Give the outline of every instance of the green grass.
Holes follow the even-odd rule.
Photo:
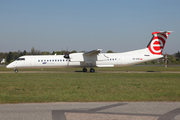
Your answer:
[[[0,73],[0,103],[20,103],[43,102],[81,102],[104,101],[180,101],[180,74],[174,73],[173,74],[167,73],[106,73],[84,73],[79,72],[75,73],[17,73],[19,74],[11,73]]]
[[[122,67],[106,68],[96,68],[95,66],[95,70],[98,71],[180,71],[180,66],[169,66],[166,68],[163,66],[143,66],[139,65],[141,66],[130,66]],[[66,67],[68,68],[44,68],[42,69],[38,68],[34,69],[36,68],[30,69],[17,69],[20,71],[43,71],[41,70],[46,71],[82,71],[82,68],[70,68]],[[5,66],[2,67],[1,65],[0,70],[1,71],[13,71],[13,69],[9,69],[5,68]],[[89,71],[89,68],[88,69]]]

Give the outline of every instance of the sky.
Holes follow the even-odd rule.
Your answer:
[[[169,35],[163,53],[167,52],[169,55],[180,51],[180,0],[108,0],[34,0],[0,0],[0,52],[12,52],[20,50],[21,51],[30,51],[33,46],[36,50],[45,51],[49,51],[49,52],[65,50],[88,51],[96,49],[103,49],[103,53],[109,50],[116,52],[123,52],[145,48],[152,37],[152,32],[159,31],[175,31]]]

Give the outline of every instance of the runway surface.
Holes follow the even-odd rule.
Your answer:
[[[180,120],[180,102],[58,102],[56,103],[37,103],[15,104],[0,104],[0,120]]]

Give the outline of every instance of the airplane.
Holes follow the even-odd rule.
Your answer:
[[[174,32],[172,31],[159,31],[157,32],[153,32],[152,35],[153,36],[146,48],[127,52],[121,53],[101,53],[102,49],[96,49],[88,52],[80,53],[76,53],[61,55],[27,55],[19,57],[18,59],[11,63],[6,66],[6,68],[14,68],[14,72],[17,73],[19,68],[49,68],[68,67],[81,67],[83,68],[83,72],[87,72],[87,67],[91,68],[90,69],[90,72],[94,74],[95,70],[93,67],[113,67],[128,66],[136,64],[161,58],[163,57],[162,52],[165,45],[167,39],[170,34],[170,32]]]

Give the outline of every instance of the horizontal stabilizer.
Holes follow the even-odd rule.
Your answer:
[[[153,32],[152,35],[157,34],[166,34],[167,32],[168,35],[172,32],[174,31],[159,31],[157,32]]]

